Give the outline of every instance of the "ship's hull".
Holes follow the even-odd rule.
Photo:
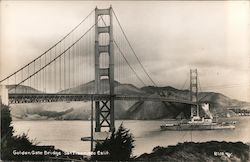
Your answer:
[[[229,129],[233,129],[236,127],[233,125],[225,125],[213,123],[214,124],[181,124],[169,126],[163,125],[161,126],[161,130],[168,130],[177,131],[194,130],[214,130]]]

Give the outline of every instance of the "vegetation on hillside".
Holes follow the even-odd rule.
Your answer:
[[[210,142],[198,143],[190,142],[180,143],[175,146],[161,147],[158,146],[154,148],[152,153],[148,154],[147,153],[143,154],[134,160],[137,161],[158,161],[181,162],[186,161],[199,162],[204,161],[229,162],[234,161],[247,162],[249,159],[249,146],[241,142],[228,142],[208,141]]]
[[[10,114],[10,112],[8,106],[2,105],[0,106],[1,108],[1,159],[4,160],[27,160],[25,159],[33,160],[37,160],[33,158],[35,157],[33,156],[24,155],[26,156],[20,156],[14,155],[13,151],[26,151],[34,149],[35,147],[34,141],[30,141],[27,136],[28,135],[23,134],[19,136],[14,136],[13,133],[14,132],[13,128],[11,124],[12,120]],[[42,160],[44,160],[44,158],[39,159]]]
[[[2,160],[15,161],[46,161],[50,160],[51,157],[55,157],[68,158],[69,156],[65,157],[64,152],[60,150],[54,149],[54,146],[37,146],[37,142],[36,144],[35,141],[29,139],[26,134],[18,135],[13,135],[14,132],[12,124],[12,119],[10,113],[9,107],[4,105],[0,105],[1,113],[1,155],[0,159]],[[82,159],[82,156],[72,156],[69,158]]]

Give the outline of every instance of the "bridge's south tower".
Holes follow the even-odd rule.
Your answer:
[[[95,11],[95,94],[104,94],[105,92],[101,90],[101,83],[108,80],[109,94],[107,94],[111,96],[107,100],[95,101],[95,109],[96,125],[95,132],[101,132],[103,127],[109,128],[109,132],[115,129],[114,120],[114,58],[113,35],[113,28],[112,11],[112,7],[106,9],[100,9],[96,8]],[[108,63],[101,62],[107,59],[99,59],[103,57],[108,58]],[[100,38],[105,36],[105,42]],[[101,79],[107,79],[105,81]],[[105,17],[105,22],[104,20]]]

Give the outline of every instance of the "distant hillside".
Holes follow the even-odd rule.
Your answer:
[[[35,89],[31,87],[23,85],[18,85],[16,88],[16,85],[7,85],[6,87],[9,91],[9,93],[42,93],[42,92]]]
[[[131,119],[151,119],[172,118],[188,118],[190,115],[190,108],[184,104],[173,103],[161,102],[143,101],[145,102],[137,102],[129,109],[127,113],[127,117]],[[197,95],[200,101],[208,102],[210,105],[210,110],[214,116],[224,117],[228,116],[233,116],[236,114],[232,111],[228,109],[234,107],[250,109],[250,103],[246,102],[239,101],[234,99],[231,99],[223,94],[211,92],[202,92]],[[190,96],[188,90],[179,90],[169,86],[165,87],[155,87],[150,86],[141,88],[145,92],[159,97],[158,92],[163,91],[166,97],[171,98],[182,99],[189,100]]]
[[[91,102],[71,102],[67,103],[61,102],[57,102],[55,103],[36,103],[12,105],[12,110],[11,112],[15,120],[22,119],[28,120],[39,119],[52,119],[51,115],[49,115],[48,111],[51,111],[51,114],[57,114],[53,111],[57,111],[60,114],[59,112],[63,112],[69,109],[73,108],[73,110],[64,114],[60,116],[54,117],[54,119],[71,120],[86,120],[90,118],[90,110]],[[118,94],[137,94],[135,95],[145,94],[144,91],[130,84],[122,84],[118,82],[115,82],[115,92]],[[122,119],[126,117],[126,112],[136,101],[115,101],[115,119]],[[94,80],[85,84],[70,89],[64,90],[58,93],[74,93],[78,94],[83,93],[94,93]],[[104,79],[106,80],[101,80],[102,88],[104,89],[103,93],[108,93],[108,80]],[[41,116],[41,112],[48,115]]]
[[[115,93],[118,94],[132,94],[136,95],[141,94],[145,94],[145,92],[139,88],[138,88],[131,84],[123,84],[116,81],[115,80],[114,85]],[[66,93],[83,94],[91,94],[95,93],[95,83],[96,82],[92,81],[85,84],[83,84],[79,86],[64,90],[63,90],[58,93]],[[101,87],[100,93],[103,94],[108,94],[109,92],[109,80],[107,79],[102,79],[100,83]]]
[[[51,119],[74,120],[87,120],[90,116],[90,102],[71,102],[67,103],[63,102],[58,102],[56,103],[44,103],[24,104],[12,105],[12,114],[15,119],[25,119],[29,120],[38,119]],[[115,119],[146,119],[179,118],[188,118],[190,115],[190,107],[184,104],[163,102],[143,101],[138,102],[134,101],[115,101]],[[250,109],[250,103],[240,101],[232,99],[223,95],[223,94],[211,92],[200,92],[199,95],[199,100],[210,103],[210,110],[214,116],[224,117],[229,115],[233,116],[236,114],[232,111],[228,109],[234,107],[240,108]],[[189,100],[189,90],[179,90],[169,86],[156,88],[151,86],[139,88],[131,84],[123,84],[116,81],[115,84],[115,90],[116,94],[126,94],[154,96],[154,97],[159,96],[158,93],[159,91],[163,91],[167,98],[172,98],[182,99]],[[70,89],[64,90],[58,93],[94,93],[94,80],[85,84]],[[40,92],[32,88],[24,86],[19,87],[15,90],[20,93],[27,90],[33,93],[40,93]],[[103,93],[108,93],[108,80],[106,79],[101,81]],[[54,114],[57,117],[53,117]]]
[[[81,94],[79,93],[86,94],[91,94],[95,93],[95,82],[93,81],[91,81],[85,84],[82,84],[82,85],[67,89],[61,91],[58,93],[70,93]],[[109,88],[108,84],[108,80],[106,79],[101,80],[101,84],[100,82],[102,92],[101,93],[107,92]],[[115,87],[119,85],[120,83],[116,81],[115,80],[114,85]]]
[[[89,118],[90,112],[90,103],[88,102],[72,102],[68,103],[64,102],[56,102],[54,103],[37,103],[21,104],[11,105],[11,113],[14,120],[47,120],[51,119],[64,120],[86,120]]]
[[[140,102],[136,102],[127,112],[127,118],[132,119],[146,119],[144,120],[151,119],[171,118],[175,118],[182,112],[184,112],[185,117],[188,118],[190,115],[190,108],[187,108],[186,105],[182,104],[174,103],[163,102],[145,101],[138,101]],[[159,95],[155,94],[152,94],[151,97],[156,97]]]

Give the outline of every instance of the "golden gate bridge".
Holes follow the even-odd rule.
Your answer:
[[[104,130],[113,131],[115,128],[115,121],[114,114],[115,108],[114,104],[115,100],[149,101],[182,103],[191,106],[191,115],[197,114],[200,102],[198,100],[198,74],[197,70],[190,70],[190,99],[174,98],[169,98],[162,91],[158,90],[158,95],[153,97],[146,94],[142,94],[134,91],[128,91],[125,93],[118,83],[124,83],[133,85],[140,87],[151,85],[158,87],[156,83],[152,78],[144,67],[132,46],[114,10],[111,7],[107,9],[100,9],[96,8],[89,13],[81,22],[60,40],[43,53],[15,72],[1,80],[0,84],[5,86],[8,90],[6,94],[9,104],[29,103],[54,102],[92,101],[92,122],[93,120],[93,107],[95,107],[95,132],[103,132]]]

